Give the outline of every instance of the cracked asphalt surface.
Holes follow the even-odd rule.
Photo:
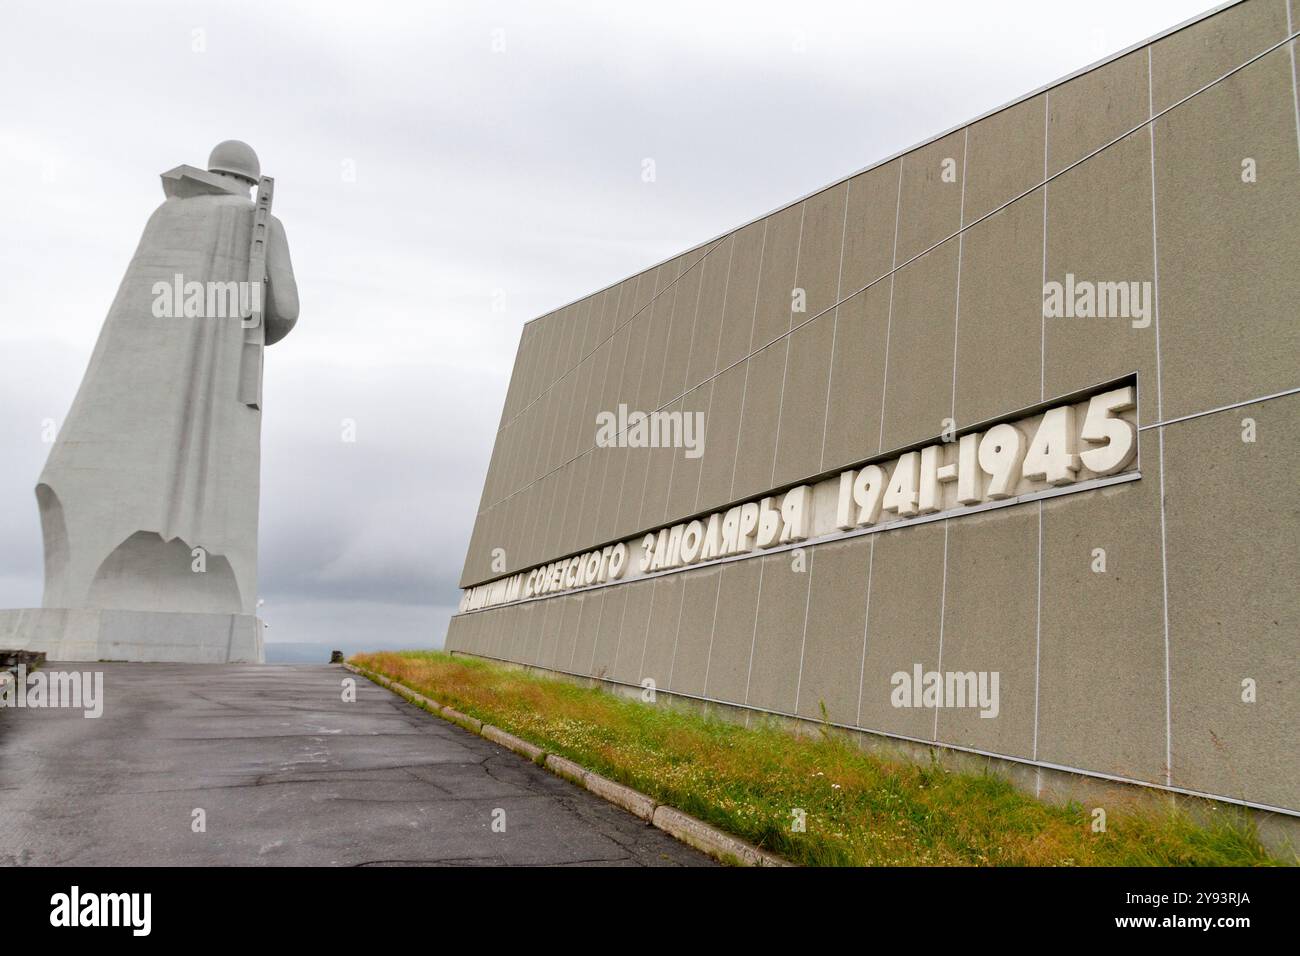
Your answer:
[[[643,821],[483,738],[433,716],[358,676],[355,703],[342,701],[342,680],[353,676],[338,665],[48,664],[45,671],[103,671],[104,716],[93,720],[72,709],[0,709],[0,865],[450,865],[710,865],[712,861]],[[493,814],[505,811],[505,833],[492,832]],[[192,830],[197,809],[202,809],[206,832]]]

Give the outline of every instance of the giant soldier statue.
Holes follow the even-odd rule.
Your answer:
[[[226,140],[212,151],[206,171],[183,165],[161,175],[165,200],[152,214],[108,314],[81,384],[36,488],[45,548],[44,609],[0,613],[0,645],[45,650],[51,659],[261,661],[263,627],[256,617],[260,443],[263,349],[288,335],[298,318],[298,296],[283,226],[270,213],[273,180],[261,177],[258,157],[247,144]]]

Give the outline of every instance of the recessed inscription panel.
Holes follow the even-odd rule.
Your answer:
[[[965,513],[978,509],[1095,487],[1097,480],[1135,471],[1137,458],[1137,385],[1128,384],[1104,390],[1082,400],[1066,401],[1029,416],[970,432],[947,435],[934,443],[841,471],[832,477],[769,494],[688,521],[655,529],[633,538],[533,568],[465,591],[459,609],[463,612],[623,581],[721,560],[730,560],[804,542],[814,542]]]

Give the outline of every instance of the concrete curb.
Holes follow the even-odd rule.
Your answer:
[[[500,729],[492,725],[482,725],[481,735],[490,740],[536,763],[544,764],[548,755],[539,747]]]
[[[589,771],[585,783],[585,789],[643,819],[648,823],[653,824],[656,810],[659,806],[652,798],[627,786],[608,779]]]
[[[477,719],[463,714],[449,707],[445,706],[440,709],[441,715],[446,719],[461,726],[465,729],[481,735],[484,727],[483,722]]]
[[[544,761],[544,765],[555,774],[573,783],[586,788],[589,772],[580,765],[566,758],[553,754],[547,754]]]
[[[791,864],[672,807],[661,805],[654,810],[653,825],[678,839],[722,861],[750,866],[787,866]]]
[[[597,774],[566,758],[551,753],[506,731],[459,712],[382,675],[345,662],[342,666],[349,671],[362,676],[437,715],[545,767],[553,773],[620,807],[679,840],[722,862],[735,865],[789,867],[793,864],[670,806],[656,803],[650,796]]]

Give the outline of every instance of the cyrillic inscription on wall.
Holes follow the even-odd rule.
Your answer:
[[[804,484],[594,550],[540,566],[465,591],[459,608],[462,612],[645,576],[803,542],[840,537],[1039,497],[1134,470],[1137,456],[1136,385],[1110,389],[1080,401],[1065,402],[1034,414],[843,471],[818,483]]]

